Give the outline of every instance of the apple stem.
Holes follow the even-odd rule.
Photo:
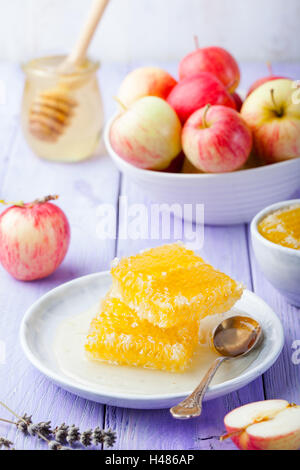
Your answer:
[[[282,111],[278,106],[275,99],[274,93],[274,89],[272,88],[270,91],[271,95],[271,99],[275,109],[275,111],[278,116],[278,117],[282,116]]]
[[[48,195],[44,197],[39,199],[34,200],[31,204],[42,204],[51,201],[57,200],[59,197],[59,195]]]
[[[36,204],[42,204],[51,201],[56,200],[60,197],[57,195],[49,195],[42,198],[34,200],[33,202],[29,203],[29,207],[31,207]],[[13,201],[7,202],[4,200],[0,200],[0,203],[4,205],[11,206],[24,207],[25,205],[24,201]]]
[[[13,206],[23,207],[25,205],[23,201],[13,202],[8,202],[4,200],[0,200],[0,203],[4,205]]]
[[[267,61],[266,65],[267,63],[268,72],[269,70],[269,75],[272,76],[273,74],[272,66],[271,62]]]
[[[126,105],[116,96],[113,97],[113,98],[121,107],[124,111],[127,111],[128,109]]]
[[[204,110],[203,114],[202,121],[204,128],[208,128],[209,127],[206,119],[207,113],[209,109],[212,106],[209,104],[207,104]]]
[[[198,35],[194,35],[194,41],[196,50],[200,48]]]

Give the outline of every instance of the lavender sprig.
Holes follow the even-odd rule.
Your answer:
[[[6,439],[7,438],[0,437],[0,450],[3,447],[9,449],[10,449],[13,444],[10,440]]]
[[[16,417],[18,421],[12,421],[0,418],[0,421],[6,422],[15,425],[19,431],[25,434],[42,439],[47,443],[50,450],[70,450],[73,448],[63,445],[67,442],[71,446],[76,443],[80,443],[85,447],[101,445],[105,445],[108,447],[112,447],[116,440],[116,433],[110,429],[106,431],[97,426],[94,430],[90,429],[81,433],[79,429],[76,425],[69,426],[64,423],[52,429],[51,426],[51,421],[41,422],[36,424],[32,422],[32,416],[25,413],[23,416],[19,416],[6,405],[0,401],[0,405],[4,407]],[[10,441],[0,438],[0,447],[5,446],[5,442],[11,445]]]
[[[22,417],[17,414],[6,405],[2,402],[0,400],[0,404],[4,407],[18,419],[18,421],[14,423],[19,430],[25,434],[29,432],[28,430],[31,425],[33,424],[31,418],[33,418],[25,413]],[[51,449],[55,446],[53,446],[53,441],[51,441],[45,436],[35,427],[34,433],[39,437],[45,441],[46,441],[50,449]],[[62,447],[58,442],[55,450],[60,450]],[[49,424],[50,426],[50,421]]]

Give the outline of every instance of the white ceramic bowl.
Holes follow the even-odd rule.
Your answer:
[[[115,114],[108,122],[105,129],[104,137],[106,148],[119,170],[127,176],[147,194],[152,202],[163,204],[193,204],[204,204],[205,223],[215,225],[237,224],[249,222],[255,214],[263,208],[275,202],[289,198],[300,187],[300,158],[252,169],[222,174],[183,174],[144,170],[136,167],[126,162],[112,149],[109,136],[112,123],[116,116]],[[196,212],[193,210],[193,220]],[[190,221],[187,215],[186,220]]]
[[[277,203],[267,207],[258,213],[251,222],[251,237],[255,255],[262,271],[271,284],[293,305],[300,306],[300,250],[293,249],[276,244],[263,237],[259,232],[257,226],[260,221],[268,214],[278,209],[294,204],[300,204],[300,199],[294,199]]]

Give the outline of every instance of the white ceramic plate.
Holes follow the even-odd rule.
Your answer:
[[[181,216],[183,204],[204,204],[204,211],[205,223],[215,225],[247,223],[261,210],[265,207],[276,202],[288,199],[300,187],[300,158],[255,168],[220,174],[194,174],[172,173],[144,170],[136,167],[126,162],[112,149],[109,136],[112,123],[116,116],[115,114],[108,122],[105,129],[104,137],[106,148],[119,170],[127,176],[149,196],[150,201],[161,204],[179,204],[181,207],[176,215]],[[195,221],[195,208],[191,214],[188,210],[184,215],[186,221]]]
[[[111,284],[111,278],[109,272],[103,272],[80,278],[62,285],[46,294],[31,307],[25,315],[21,327],[20,334],[21,344],[26,355],[33,365],[55,383],[65,389],[79,396],[98,402],[116,406],[145,409],[165,408],[172,406],[192,391],[190,386],[185,385],[185,375],[180,373],[180,385],[174,393],[173,383],[175,375],[160,371],[154,371],[136,368],[136,381],[131,392],[128,392],[128,382],[126,385],[126,367],[122,372],[126,391],[122,390],[122,385],[116,389],[109,383],[112,376],[118,374],[122,366],[106,364],[104,385],[89,385],[63,372],[54,356],[52,346],[58,325],[65,319],[78,315],[99,302],[99,298],[104,296]],[[258,377],[275,362],[282,349],[284,340],[282,326],[277,316],[267,304],[253,293],[245,291],[242,298],[236,306],[239,310],[253,316],[261,323],[265,337],[263,344],[253,357],[241,374],[229,380],[217,384],[211,385],[205,399],[212,399],[239,389]],[[153,376],[157,382],[161,379],[162,389],[153,394],[149,394],[146,387],[140,383],[149,380],[153,381]],[[127,382],[132,380],[132,370],[128,372]],[[139,373],[144,378],[139,381]]]

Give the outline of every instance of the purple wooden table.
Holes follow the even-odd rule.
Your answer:
[[[23,283],[15,281],[0,266],[0,341],[5,344],[6,354],[4,363],[0,364],[0,399],[20,414],[26,412],[32,414],[35,422],[49,419],[55,425],[65,421],[70,424],[75,423],[83,430],[97,425],[114,429],[118,435],[114,449],[236,449],[229,439],[221,444],[218,437],[224,432],[223,417],[228,411],[247,402],[272,398],[282,398],[299,403],[300,377],[300,364],[292,360],[293,348],[300,339],[300,312],[288,304],[264,278],[255,261],[249,241],[248,227],[244,225],[205,228],[205,241],[201,253],[210,263],[242,282],[268,302],[281,318],[285,329],[285,346],[282,354],[274,366],[256,381],[236,392],[206,403],[201,418],[183,422],[172,419],[168,410],[140,411],[105,406],[84,400],[57,387],[32,367],[24,355],[19,344],[18,333],[20,322],[26,309],[44,293],[66,281],[94,272],[109,269],[110,261],[116,256],[129,255],[154,244],[149,240],[99,240],[96,231],[98,222],[97,207],[102,203],[113,204],[118,211],[118,199],[120,195],[127,195],[129,203],[147,202],[142,192],[133,187],[128,180],[120,175],[103,148],[94,158],[81,164],[61,165],[48,163],[34,156],[23,139],[19,124],[19,115],[23,78],[18,66],[2,63],[0,67],[0,75],[5,91],[0,107],[0,197],[9,200],[32,200],[46,194],[57,193],[61,195],[59,204],[68,216],[72,230],[72,242],[67,256],[63,264],[53,276],[39,282]],[[112,99],[123,76],[137,64],[127,65],[105,65],[99,75],[107,117],[113,112],[115,105]],[[14,442],[17,449],[46,449],[45,443],[16,432],[15,428],[0,422],[0,435],[8,438]],[[243,64],[241,89],[245,89],[257,78],[266,74],[266,65]],[[300,64],[273,64],[274,72],[300,79]],[[175,75],[177,67],[173,64],[160,64]],[[124,222],[124,215],[121,209],[118,213],[118,231]],[[0,417],[9,418],[10,414],[0,407]]]

